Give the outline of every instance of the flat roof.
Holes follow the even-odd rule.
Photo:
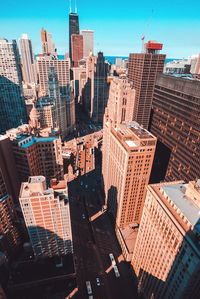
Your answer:
[[[161,187],[161,190],[163,190],[167,196],[171,199],[176,206],[192,225],[192,227],[196,225],[200,218],[200,208],[196,205],[192,199],[185,195],[184,190],[185,192],[185,188],[187,188],[188,184],[180,183],[176,183],[178,184],[169,185],[165,185]]]
[[[25,143],[20,145],[22,146],[21,147],[26,149],[27,148],[31,146],[35,143],[50,142],[54,142],[52,141],[59,139],[56,137],[33,137]],[[24,136],[24,138],[18,140],[21,141],[24,139],[24,140],[29,137],[32,137],[30,136],[26,136],[28,135]]]

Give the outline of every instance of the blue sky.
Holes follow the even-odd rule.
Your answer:
[[[136,52],[141,50],[141,43],[140,39],[143,34],[146,36],[146,40],[151,39],[157,40],[164,43],[163,52],[167,54],[168,58],[182,58],[200,52],[200,0],[144,0],[140,1],[136,0],[77,0],[77,3],[81,29],[91,29],[95,31],[95,51],[102,50],[105,55],[118,55],[127,56],[131,52]],[[26,0],[10,0],[8,1],[1,1],[0,18],[0,37],[5,37],[9,39],[18,39],[22,33],[27,33],[31,39],[33,44],[34,52],[38,54],[41,50],[40,39],[40,29],[43,27],[52,33],[54,41],[60,54],[62,54],[68,51],[68,24],[69,0],[59,0],[55,1],[49,0],[36,0],[32,1]]]

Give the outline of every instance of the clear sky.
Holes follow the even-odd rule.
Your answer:
[[[200,52],[200,0],[120,0],[77,0],[77,4],[81,29],[91,29],[95,31],[95,51],[102,50],[105,55],[118,55],[127,56],[131,52],[136,52],[141,50],[141,42],[140,38],[144,33],[146,40],[151,39],[156,40],[164,43],[164,47],[163,52],[167,54],[168,58],[180,58],[195,54]],[[32,40],[34,52],[38,54],[41,50],[40,39],[40,30],[43,26],[47,31],[51,32],[59,54],[62,54],[68,51],[68,24],[69,0],[16,0],[11,0],[7,1],[1,1],[0,10],[0,37],[4,37],[8,39],[18,39],[22,33],[27,33]]]

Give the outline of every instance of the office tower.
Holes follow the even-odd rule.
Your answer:
[[[124,122],[132,121],[133,117],[133,113],[135,100],[135,90],[132,86],[132,82],[131,84],[126,77],[114,77],[111,83],[109,92],[109,96],[105,117],[109,119],[113,126],[116,126]]]
[[[6,189],[9,195],[11,195],[12,199],[16,202],[18,201],[18,197],[20,188],[20,185],[17,171],[16,170],[15,162],[13,152],[12,145],[11,141],[8,136],[4,135],[0,135],[0,167],[2,176],[6,186]]]
[[[128,72],[128,76],[129,80],[133,83],[133,87],[136,91],[136,97],[133,118],[136,121],[145,128],[148,129],[149,122],[152,103],[154,86],[157,74],[163,72],[164,64],[166,55],[160,54],[159,55],[159,51],[162,50],[162,44],[153,41],[149,41],[149,42],[145,44],[145,53],[140,53],[130,54],[129,57]]]
[[[150,130],[158,139],[158,144],[156,152],[151,181],[156,183],[162,181],[160,180],[172,181],[181,179],[185,181],[188,181],[196,179],[200,177],[200,142],[200,128],[199,124],[200,102],[200,82],[196,80],[191,80],[160,74],[156,80],[153,99]]]
[[[56,124],[56,120],[54,120],[54,116],[56,115],[54,112],[54,102],[48,97],[42,97],[44,98],[39,98],[36,104],[36,108],[40,116],[39,115],[40,123],[40,129],[49,128],[55,129]]]
[[[94,31],[90,30],[81,30],[81,34],[83,37],[83,57],[88,57],[90,53],[94,53]]]
[[[108,99],[109,88],[109,84],[107,83],[108,65],[105,61],[105,59],[102,52],[99,52],[97,57],[93,56],[91,53],[86,62],[86,83],[82,94],[83,98],[83,104],[86,111],[92,120],[97,123],[103,123],[103,118]]]
[[[67,116],[67,133],[72,133],[74,130],[76,124],[75,111],[75,98],[74,98],[72,86],[71,85],[68,91],[66,104]]]
[[[72,61],[72,46],[71,42],[72,40],[71,38],[73,34],[79,35],[79,18],[77,13],[70,12],[69,17],[69,56],[71,63]]]
[[[150,133],[135,122],[130,122],[119,125],[115,128],[107,121],[104,125],[103,142],[103,170],[102,168],[105,189],[106,203],[113,216],[116,221],[116,226],[123,229],[125,227],[131,224],[139,224],[141,217],[142,210],[146,193],[146,187],[149,181],[154,155],[156,144],[156,138]]]
[[[60,131],[61,135],[65,135],[67,130],[66,110],[66,98],[61,97],[60,92],[58,77],[55,71],[55,69],[54,67],[50,67],[49,72],[48,82],[49,88],[49,94],[50,102],[51,100],[54,104],[54,108],[53,111],[54,115],[53,117],[54,123],[54,127],[58,127]]]
[[[52,38],[52,34],[48,32],[43,28],[41,30],[41,35],[42,49],[42,53],[45,55],[55,55],[55,56],[57,55],[55,47],[55,43],[54,45]]]
[[[36,65],[35,64],[34,55],[33,53],[31,40],[29,39],[27,34],[22,34],[22,36],[19,40],[20,47],[21,53],[22,72],[23,76],[23,80],[26,84],[28,83],[30,84],[37,83]]]
[[[83,57],[83,36],[78,34],[72,34],[71,37],[71,43],[72,59],[72,66],[74,67],[78,67],[78,63]]]
[[[199,54],[197,55],[195,56],[197,57],[193,57],[192,55],[191,62],[191,67],[190,71],[192,75],[193,73],[193,77],[196,77],[194,78],[200,79],[200,54]]]
[[[200,181],[192,181],[187,184],[180,181],[170,183],[163,183],[147,186],[147,194],[133,256],[132,263],[135,273],[138,278],[138,284],[139,292],[144,294],[144,298],[153,298],[158,299],[177,298],[181,299],[186,298],[200,298],[200,291],[199,287],[200,281],[199,271],[200,267],[200,250],[199,239],[200,231],[199,227],[200,215]]]
[[[36,129],[36,130],[40,128],[40,114],[37,110],[35,106],[36,105],[33,105],[29,115],[29,119],[30,119],[29,123],[32,129]]]
[[[48,188],[45,177],[41,176],[35,176],[33,177],[29,177],[28,182],[22,183],[20,193],[20,203],[33,250],[36,257],[43,257],[48,256],[48,257],[65,255],[73,252],[72,241],[72,235],[70,213],[68,194],[66,184],[63,180],[58,186],[53,186],[53,188]]]
[[[26,111],[25,104],[24,100],[22,96],[22,80],[21,73],[20,60],[16,41],[9,42],[5,39],[0,39],[0,92],[0,99],[1,97],[0,106],[0,133],[5,132],[6,130],[17,126],[21,123],[26,122]]]
[[[49,89],[48,82],[48,76],[50,68],[50,67],[54,67],[57,75],[58,77],[59,84],[61,95],[65,95],[66,94],[70,84],[70,62],[69,58],[64,60],[59,60],[50,56],[39,56],[37,60],[37,66],[39,79],[40,95],[41,96],[49,95],[48,94]]]
[[[3,177],[2,172],[0,167],[0,251],[5,253],[4,254],[9,258],[10,258],[15,255],[15,254],[19,247],[21,243],[19,232],[17,229],[17,217],[14,208],[14,206],[12,198],[7,192],[5,183]]]
[[[44,175],[48,180],[55,177],[55,178],[60,179],[63,177],[63,171],[62,148],[62,143],[60,138],[54,137],[36,137],[32,135],[28,132],[22,132],[20,127],[15,129],[7,131],[7,135],[11,140],[12,144],[12,148],[19,180],[20,182],[27,181],[28,177],[31,176]]]

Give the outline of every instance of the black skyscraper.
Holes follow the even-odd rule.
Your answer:
[[[79,21],[78,14],[76,13],[70,13],[69,16],[69,55],[71,62],[72,60],[72,54],[71,39],[71,35],[74,34],[79,34]]]

